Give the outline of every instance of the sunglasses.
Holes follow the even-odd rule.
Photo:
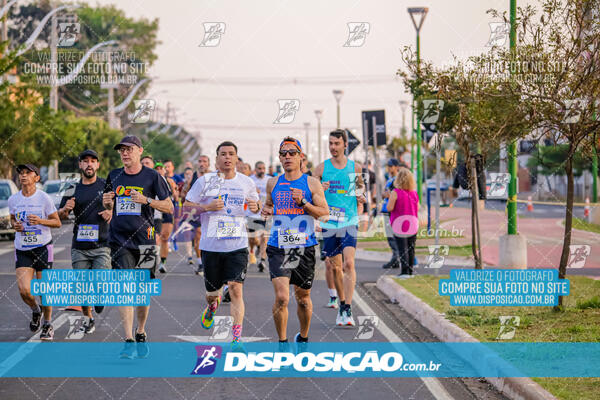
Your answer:
[[[288,154],[293,157],[300,153],[299,151],[294,149],[289,149],[291,150],[281,150],[280,149],[279,154],[281,157],[285,157]]]

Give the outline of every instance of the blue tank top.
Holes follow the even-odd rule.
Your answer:
[[[315,246],[317,242],[314,231],[314,218],[306,213],[304,209],[296,204],[292,197],[292,193],[291,188],[301,189],[304,193],[304,197],[307,201],[312,203],[312,195],[308,185],[308,176],[304,174],[299,178],[293,181],[288,181],[283,174],[279,176],[276,184],[272,190],[271,195],[273,203],[273,222],[268,243],[271,246],[283,248],[308,247]]]
[[[324,163],[324,168],[322,178],[323,182],[329,181],[329,188],[325,191],[325,195],[329,208],[329,221],[320,225],[327,229],[334,229],[358,224],[357,203],[355,188],[356,174],[354,161],[347,159],[346,166],[342,169],[335,168],[329,158]]]

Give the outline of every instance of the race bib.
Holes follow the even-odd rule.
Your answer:
[[[344,221],[345,217],[345,208],[337,207],[333,206],[329,206],[329,217],[330,221],[337,221],[339,222]]]
[[[98,241],[99,237],[99,225],[79,225],[76,241],[87,241],[94,242]]]
[[[19,233],[20,240],[21,246],[25,248],[30,247],[37,247],[42,244],[41,235],[42,234],[41,230],[26,230]]]
[[[116,212],[117,216],[122,215],[141,215],[141,204],[133,202],[129,196],[122,196],[117,198],[117,208]]]
[[[298,229],[288,229],[284,230],[278,230],[278,247],[282,248],[283,247],[295,246],[300,245],[306,245],[306,235],[303,233],[298,231]]]
[[[155,268],[157,259],[157,245],[139,245],[140,257],[138,262],[135,268],[144,269],[151,269]]]
[[[217,229],[216,231],[218,240],[229,239],[236,239],[242,237],[242,229],[241,222],[233,220],[234,221],[218,221],[217,225]]]

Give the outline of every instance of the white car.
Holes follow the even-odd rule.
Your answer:
[[[10,240],[14,240],[15,231],[11,224],[10,220],[10,216],[8,206],[8,198],[12,195],[18,192],[18,188],[13,181],[6,179],[0,179],[0,236],[7,236]]]
[[[57,210],[59,209],[61,201],[64,196],[74,196],[75,187],[79,180],[49,180],[44,183],[42,190],[48,194],[51,198]],[[70,212],[69,219],[74,219],[74,214]]]

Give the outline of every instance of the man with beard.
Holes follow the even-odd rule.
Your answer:
[[[106,181],[96,175],[99,165],[98,154],[93,150],[85,150],[79,156],[79,167],[82,173],[81,181],[76,185],[73,196],[63,196],[58,213],[60,219],[67,219],[70,213],[74,213],[75,217],[71,250],[72,269],[109,269],[111,264],[110,249],[107,244],[108,236],[108,224],[112,217],[112,212],[103,208],[102,197]],[[82,312],[88,319],[87,323],[82,326],[83,333],[93,333],[95,329],[95,323],[90,306],[82,306]],[[96,313],[101,313],[105,306],[99,305],[94,305]]]

